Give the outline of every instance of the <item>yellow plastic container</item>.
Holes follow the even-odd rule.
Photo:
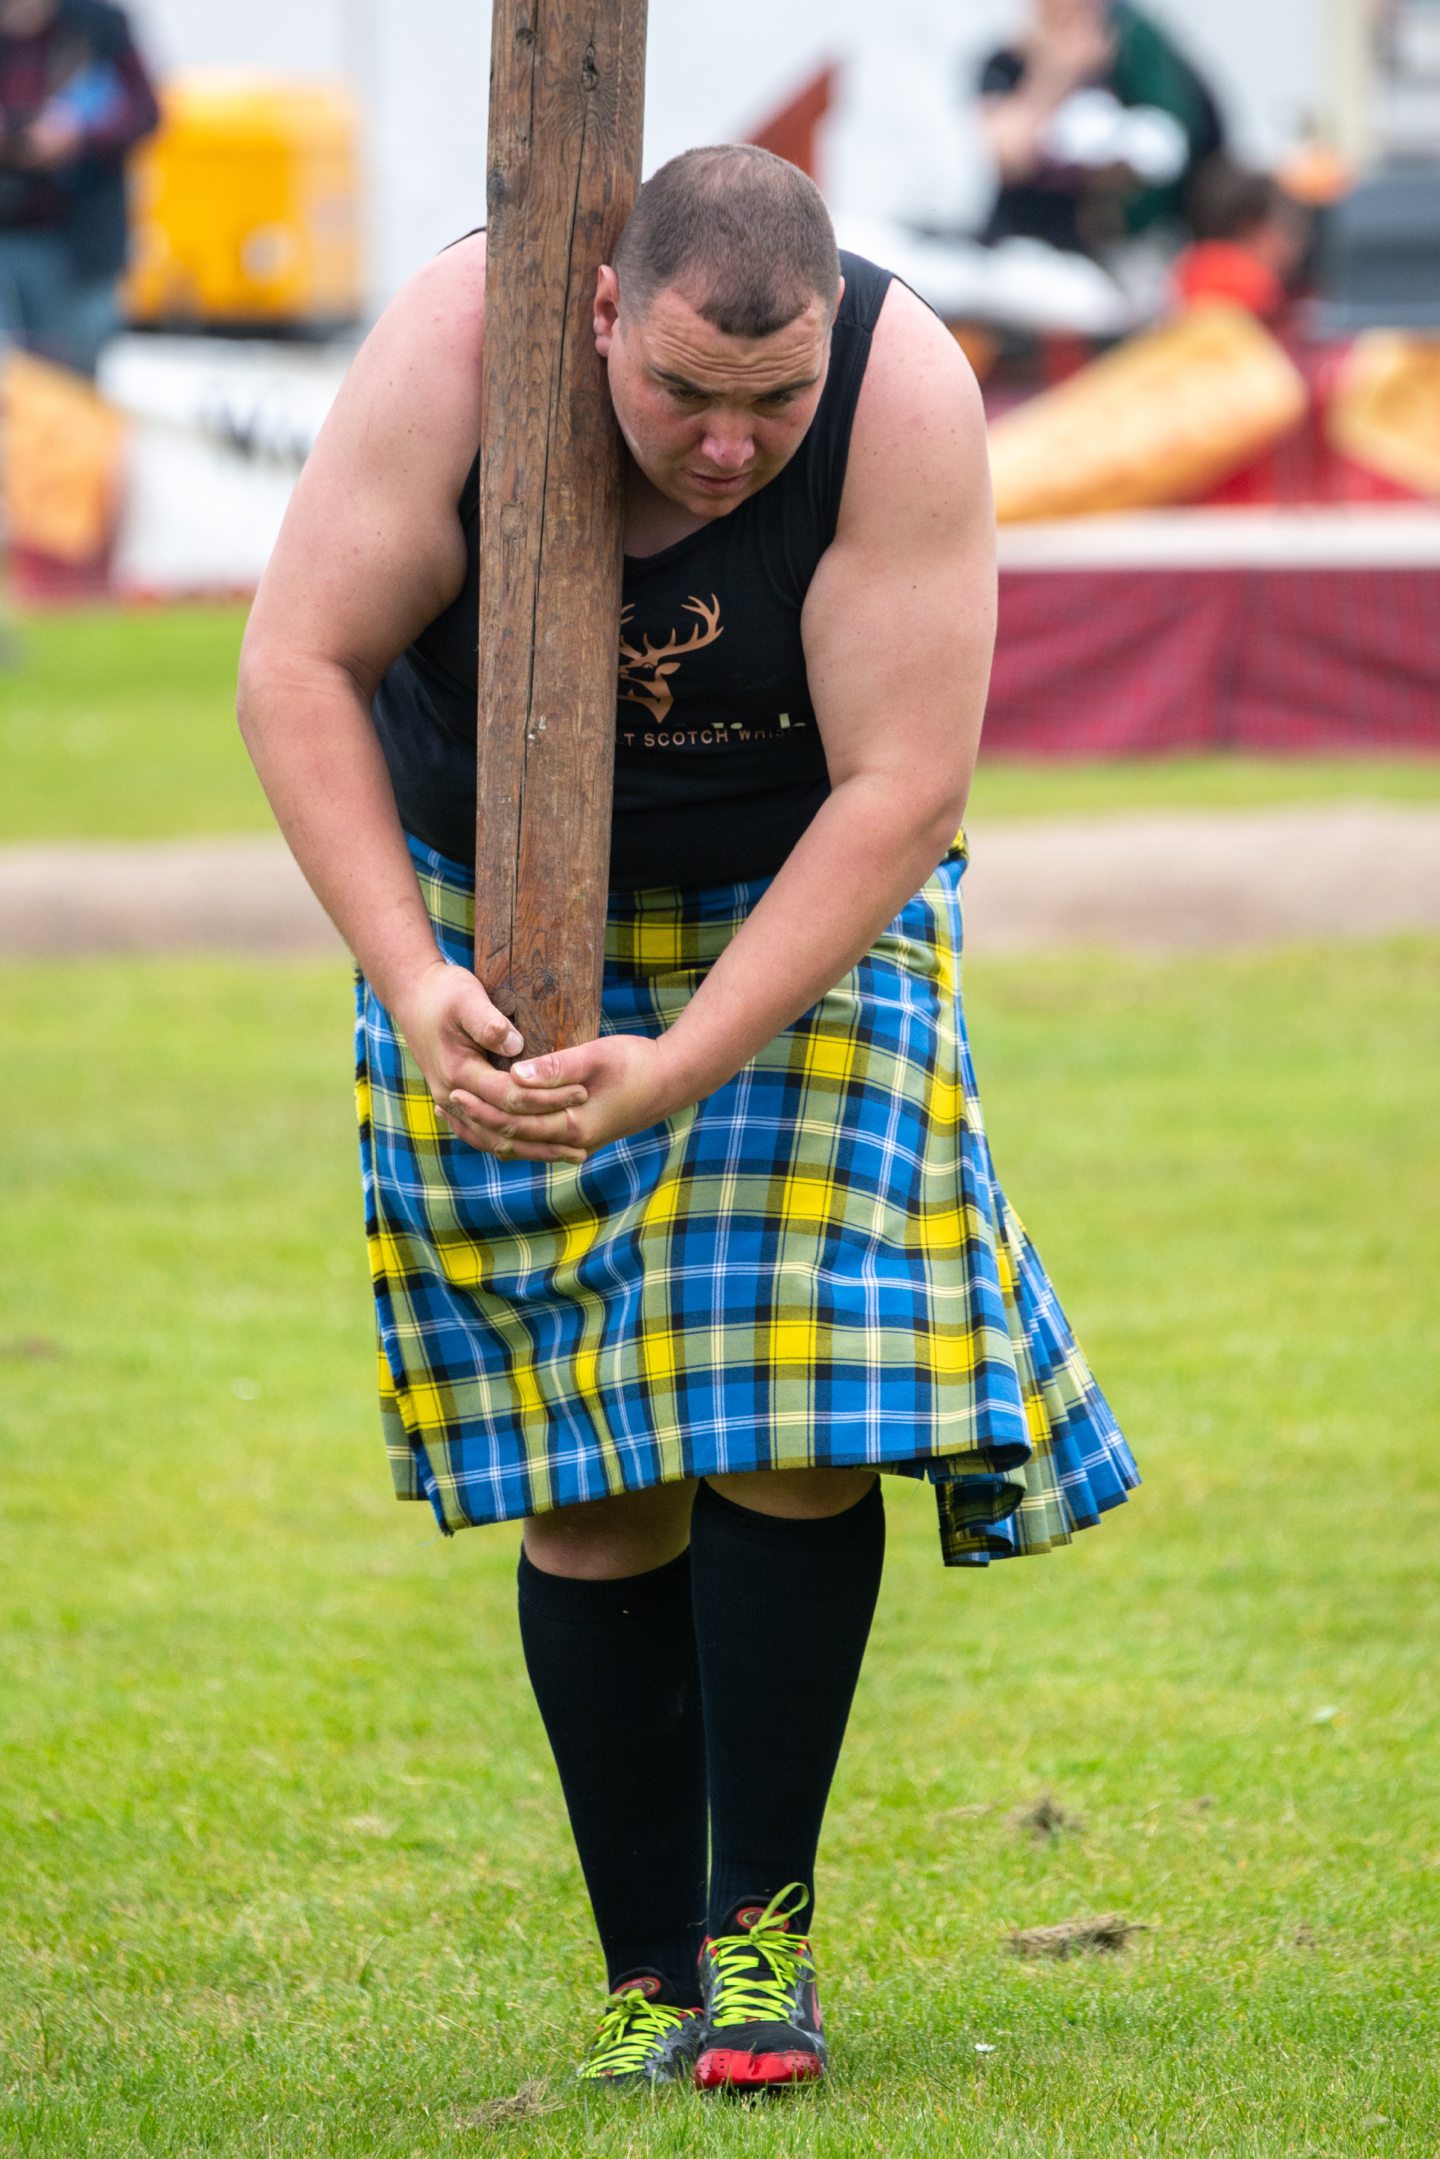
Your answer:
[[[180,327],[314,327],[353,320],[362,308],[357,119],[353,102],[341,87],[223,71],[177,75],[161,93],[162,127],[138,150],[131,169],[133,247],[125,297],[132,322]]]

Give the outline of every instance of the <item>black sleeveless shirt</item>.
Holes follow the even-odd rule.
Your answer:
[[[828,378],[813,422],[788,465],[754,496],[655,555],[625,558],[620,626],[611,887],[729,882],[767,875],[778,868],[830,790],[825,758],[807,685],[800,613],[814,572],[836,529],[853,420],[875,324],[892,277],[860,257],[841,253],[845,288],[833,333]],[[474,858],[478,576],[478,454],[458,503],[468,554],[465,587],[387,671],[374,698],[374,718],[405,829],[425,844],[463,863]]]

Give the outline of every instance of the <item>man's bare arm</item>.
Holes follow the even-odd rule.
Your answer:
[[[370,717],[370,701],[386,667],[461,588],[466,556],[456,505],[479,432],[479,358],[483,311],[482,265],[456,251],[428,266],[387,310],[358,355],[305,466],[256,599],[242,651],[239,692],[240,726],[279,822],[307,877],[385,1003],[398,1002],[413,973],[437,957]],[[438,318],[452,321],[447,342]]]
[[[839,528],[811,586],[802,621],[808,674],[833,789],[752,914],[665,1040],[692,1097],[717,1084],[837,982],[929,875],[948,848],[963,815],[981,727],[994,635],[994,537],[983,416],[973,377],[951,336],[922,303],[897,282],[886,298],[856,419]]]
[[[471,1088],[483,1105],[477,1119],[518,1153],[548,1153],[566,1138],[561,1115],[526,1130],[539,1149],[520,1144],[505,1112],[507,1085],[483,1054],[517,1049],[515,1032],[466,971],[447,967],[438,951],[407,849],[369,708],[387,666],[463,588],[467,550],[456,507],[479,439],[484,245],[477,238],[435,258],[394,301],[358,355],[299,480],[252,613],[242,653],[239,695],[240,727],[280,825],[307,878],[385,1006],[397,1020],[440,1105],[458,1083]]]

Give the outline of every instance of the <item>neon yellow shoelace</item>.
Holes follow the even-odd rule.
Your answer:
[[[712,1939],[709,1952],[717,1975],[708,2020],[712,2029],[754,2022],[789,2022],[793,2013],[795,1991],[801,1963],[809,1948],[804,1938],[786,1933],[784,1923],[801,1909],[809,1898],[805,1885],[795,1881],[776,1893],[749,1931]]]
[[[650,2001],[639,1989],[629,1988],[609,1998],[590,2050],[578,2074],[583,2078],[604,2078],[640,2071],[646,2064],[659,2041],[670,2031],[685,2021],[687,2012],[669,2004]]]

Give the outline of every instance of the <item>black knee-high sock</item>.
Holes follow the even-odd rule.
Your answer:
[[[705,1727],[712,1844],[709,1916],[710,1932],[725,1931],[739,1905],[767,1899],[795,1879],[813,1891],[815,1859],[822,1819],[868,1637],[884,1561],[884,1510],[878,1482],[862,1501],[837,1516],[800,1520],[766,1516],[733,1503],[702,1482],[692,1518],[691,1562]]]
[[[705,1765],[688,1553],[656,1570],[621,1580],[582,1580],[543,1573],[522,1553],[519,1569],[520,1634],[529,1675],[553,1751],[612,1986],[628,1976],[646,1972],[661,1976],[664,1999],[685,2007],[699,2000],[695,1961],[704,1929],[707,1843]]]

